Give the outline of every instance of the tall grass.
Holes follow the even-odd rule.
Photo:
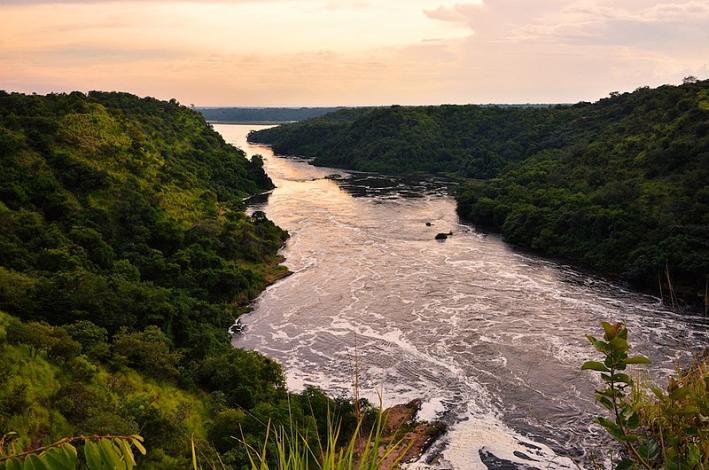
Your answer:
[[[291,420],[288,426],[277,427],[268,422],[265,440],[259,448],[248,445],[243,438],[235,440],[248,457],[251,470],[385,470],[397,468],[408,449],[403,440],[391,441],[386,438],[384,430],[386,417],[379,406],[374,423],[368,422],[365,417],[359,418],[355,429],[351,436],[343,436],[341,424],[329,415],[326,435],[322,436],[318,434],[314,444],[300,431],[298,425]],[[196,446],[193,439],[192,446],[193,470],[224,470],[228,468],[221,462],[199,462]]]

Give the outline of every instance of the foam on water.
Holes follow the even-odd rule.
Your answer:
[[[479,233],[457,219],[454,202],[442,182],[400,181],[393,178],[337,171],[341,179],[326,178],[336,170],[313,167],[302,161],[274,157],[266,147],[250,147],[245,141],[247,126],[215,126],[227,140],[265,157],[265,168],[279,187],[252,208],[263,212],[293,235],[282,252],[293,275],[268,288],[254,304],[253,312],[240,319],[244,332],[234,337],[234,345],[257,350],[280,361],[286,369],[288,386],[295,390],[314,384],[335,395],[350,395],[357,369],[362,396],[378,403],[381,396],[386,406],[417,398],[425,402],[419,417],[443,419],[451,428],[411,469],[532,468],[575,468],[574,460],[583,466],[585,454],[603,443],[601,431],[591,424],[593,414],[600,412],[593,401],[594,380],[578,366],[594,354],[583,335],[597,331],[600,320],[627,322],[636,350],[653,358],[653,375],[662,376],[687,360],[693,351],[707,344],[709,324],[707,319],[683,317],[667,311],[654,299],[560,264],[512,249],[496,236]],[[435,242],[436,232],[455,232],[445,243]]]

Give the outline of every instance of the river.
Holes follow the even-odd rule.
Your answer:
[[[227,141],[265,159],[265,169],[278,187],[271,194],[254,202],[251,210],[261,210],[292,235],[282,252],[293,275],[268,288],[256,301],[252,312],[240,319],[244,331],[233,338],[234,346],[257,350],[283,363],[290,389],[298,390],[311,383],[333,394],[351,394],[356,363],[362,395],[377,402],[380,394],[386,406],[420,397],[425,402],[419,417],[442,419],[449,424],[449,432],[411,469],[571,468],[588,463],[590,453],[603,462],[602,432],[591,423],[593,415],[602,411],[593,403],[593,373],[579,371],[580,363],[596,356],[584,335],[600,333],[599,321],[625,321],[635,350],[652,358],[651,376],[662,377],[688,361],[692,353],[709,343],[709,321],[701,318],[676,315],[661,306],[658,300],[550,260],[515,249],[493,234],[485,234],[457,219],[454,200],[442,181],[418,182],[311,166],[303,160],[275,157],[269,148],[247,144],[247,131],[265,126],[214,125]],[[453,236],[443,242],[434,240],[436,233],[453,231]]]

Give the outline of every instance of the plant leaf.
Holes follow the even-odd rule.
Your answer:
[[[143,439],[141,436],[131,436],[132,440],[132,443],[138,450],[142,455],[146,455],[146,451],[145,447],[141,443]]]
[[[585,361],[581,367],[581,370],[592,370],[602,372],[610,372],[610,371],[603,363],[596,361]]]
[[[596,422],[606,429],[611,435],[613,437],[617,440],[621,441],[625,441],[625,435],[620,428],[616,423],[606,418],[600,417],[596,419]]]
[[[604,331],[606,340],[610,341],[616,337],[619,330],[618,325],[620,324],[612,325],[611,323],[607,322],[601,322],[601,325]]]
[[[76,449],[70,444],[67,444],[62,447],[51,449],[46,452],[41,456],[50,470],[72,470],[76,469],[78,462]]]
[[[615,470],[629,470],[633,468],[634,467],[634,463],[632,460],[628,459],[624,459],[619,462],[615,468]]]
[[[626,361],[625,360],[626,364],[651,364],[651,360],[645,356],[641,355],[637,355],[635,356],[629,357]]]
[[[629,345],[626,339],[623,338],[618,336],[611,340],[610,344],[613,349],[617,351],[625,352],[629,350]]]
[[[94,441],[86,440],[84,446],[84,454],[86,462],[88,468],[92,470],[99,470],[104,468],[99,447]]]

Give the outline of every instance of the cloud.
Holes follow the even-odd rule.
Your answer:
[[[638,46],[668,48],[695,44],[699,41],[709,41],[709,0],[695,0],[668,2],[633,0],[610,1],[606,0],[530,0],[523,2],[507,0],[486,0],[484,4],[460,4],[424,10],[426,16],[435,20],[466,25],[479,35],[498,40],[515,40],[519,42],[538,41],[560,44]]]
[[[541,40],[588,45],[607,45],[649,47],[663,49],[684,47],[702,41],[709,44],[709,2],[688,1],[673,3],[658,3],[653,5],[629,6],[602,4],[595,2],[579,2],[571,3],[554,16],[528,25],[520,31],[520,40]]]
[[[631,90],[638,86],[678,82],[685,75],[705,76],[709,67],[709,0],[231,0],[134,0],[130,2],[107,0],[0,0],[0,47],[0,88],[24,91],[119,89],[201,104],[304,105],[469,102],[565,102],[599,98],[611,90]]]
[[[23,52],[7,53],[3,56],[6,61],[17,59],[23,59],[25,63],[32,62],[38,65],[55,66],[59,64],[63,67],[72,66],[91,66],[101,64],[123,64],[137,62],[166,60],[185,57],[185,55],[176,50],[164,49],[136,48],[81,46],[63,46],[59,47],[33,50],[31,56]]]
[[[467,24],[471,22],[475,15],[479,14],[483,7],[483,4],[459,4],[451,7],[439,6],[438,8],[429,10],[424,10],[424,13],[427,17],[435,20],[451,22]]]
[[[462,3],[425,9],[424,14],[432,20],[467,26],[473,34],[465,40],[448,42],[450,54],[456,58],[453,64],[445,66],[451,74],[455,71],[466,76],[468,81],[450,79],[445,72],[439,74],[452,94],[463,96],[467,93],[472,101],[484,101],[486,97],[498,97],[489,101],[575,101],[581,99],[595,99],[614,89],[631,90],[639,86],[678,82],[682,76],[692,74],[701,76],[709,65],[709,1],[588,0],[487,0],[482,4]]]

